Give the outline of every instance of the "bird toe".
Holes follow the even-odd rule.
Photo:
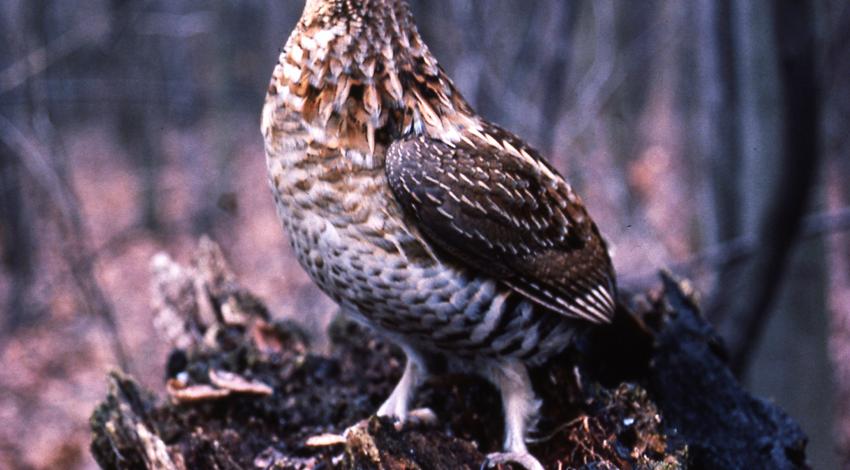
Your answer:
[[[410,411],[402,424],[402,428],[409,428],[435,427],[439,424],[439,420],[435,413],[429,408],[422,407],[424,408],[418,408]]]
[[[494,468],[500,465],[504,465],[512,463],[518,465],[527,470],[544,470],[543,466],[534,456],[527,452],[500,452],[488,454],[484,462],[482,463],[481,470],[489,468]]]

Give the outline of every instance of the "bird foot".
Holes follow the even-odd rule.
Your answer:
[[[494,468],[498,465],[503,465],[511,463],[517,464],[527,470],[545,470],[542,465],[534,456],[527,452],[505,452],[503,453],[494,453],[488,454],[484,462],[481,467],[481,470],[488,468]]]
[[[400,431],[404,429],[411,429],[420,428],[435,427],[439,424],[439,420],[434,412],[429,408],[422,407],[412,410],[408,412],[404,420],[398,420],[395,425],[396,429]]]

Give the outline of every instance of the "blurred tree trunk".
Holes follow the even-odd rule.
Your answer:
[[[606,112],[602,114],[606,119],[608,141],[616,167],[611,169],[617,172],[617,181],[629,182],[628,169],[645,144],[645,136],[641,135],[639,123],[647,114],[655,73],[629,73],[628,78],[605,105]],[[642,55],[643,50],[664,50],[666,34],[670,32],[669,27],[661,28],[647,27],[665,14],[664,3],[644,0],[640,2],[617,2],[614,12],[616,16],[614,36],[616,41],[611,46],[612,56],[608,59],[614,61],[628,62],[636,59],[623,52],[632,49],[636,43],[641,45],[637,48]],[[625,208],[628,224],[641,223],[642,215],[641,210],[641,199],[633,185],[623,184],[620,206]],[[658,67],[661,61],[655,61],[652,67]]]
[[[752,352],[751,363],[744,380],[754,395],[772,400],[797,419],[809,437],[809,461],[815,469],[839,468],[835,459],[834,406],[834,387],[826,345],[828,340],[827,291],[828,281],[825,263],[825,247],[823,238],[812,238],[797,244],[791,254],[783,277],[779,284],[776,299],[763,326],[762,338]]]
[[[36,255],[31,204],[27,204],[27,198],[23,186],[25,176],[15,155],[5,142],[0,141],[0,221],[0,245],[2,249],[2,261],[11,278],[10,295],[4,307],[6,314],[3,320],[3,332],[9,334],[23,324],[31,315],[30,291],[34,280]]]
[[[736,177],[741,160],[737,146],[738,134],[738,100],[735,76],[734,51],[731,20],[731,5],[729,0],[698,0],[691,11],[691,22],[694,35],[693,48],[687,50],[683,63],[684,86],[683,103],[691,119],[688,128],[688,140],[694,143],[694,173],[699,173],[697,198],[699,211],[703,214],[700,222],[703,244],[708,245],[727,242],[737,236],[740,231],[739,194]],[[718,272],[717,285],[727,285],[730,272],[725,270]]]
[[[0,247],[2,251],[2,262],[11,279],[10,294],[4,306],[3,333],[10,334],[25,323],[33,321],[36,310],[31,292],[35,281],[38,244],[36,238],[33,194],[26,188],[31,184],[19,156],[4,137],[0,142]],[[32,16],[25,5],[6,5],[5,15],[0,16],[0,39],[0,69],[4,69],[20,58],[32,44],[32,38],[25,28]],[[3,117],[11,121],[30,121],[32,114],[32,86],[29,82],[26,86],[19,86],[9,92],[13,105],[3,111]],[[34,8],[41,8],[40,2],[34,2]]]
[[[819,100],[815,61],[815,28],[813,7],[778,1],[773,5],[761,1],[734,3],[733,8],[737,79],[739,89],[741,117],[739,147],[742,158],[739,176],[739,186],[743,197],[742,234],[758,239],[759,249],[743,266],[724,266],[733,269],[731,278],[724,273],[719,278],[732,282],[719,284],[713,296],[713,310],[724,313],[720,319],[720,329],[729,344],[733,368],[739,373],[744,372],[762,331],[810,198],[811,189],[816,180],[819,154],[818,144]]]
[[[816,27],[813,3],[779,0],[744,2],[727,3],[700,3],[700,32],[713,31],[712,48],[701,52],[700,69],[709,79],[699,84],[702,91],[700,127],[710,133],[697,138],[702,159],[718,161],[713,170],[713,198],[717,223],[715,231],[718,241],[743,236],[757,241],[757,251],[750,257],[720,266],[709,312],[727,342],[732,369],[739,375],[747,374],[753,388],[761,395],[771,396],[801,419],[811,437],[813,458],[820,468],[829,461],[830,435],[823,424],[831,419],[830,384],[824,344],[826,335],[824,249],[818,239],[795,247],[803,216],[809,211],[819,168],[820,99],[815,47]]]
[[[111,53],[113,60],[113,78],[117,88],[116,95],[122,97],[115,112],[115,122],[117,134],[141,177],[139,225],[155,233],[161,226],[158,200],[161,195],[160,174],[163,161],[161,150],[157,117],[161,97],[157,96],[155,82],[160,77],[155,73],[157,65],[150,56],[156,51],[149,37],[143,37],[138,30],[137,19],[141,13],[137,8],[146,8],[148,4],[129,0],[110,0],[110,10],[112,21]]]
[[[717,45],[721,58],[725,40],[731,46],[732,56],[728,59],[731,72],[722,77],[730,82],[730,109],[738,119],[730,116],[738,130],[734,137],[732,152],[719,157],[727,162],[718,163],[718,176],[713,182],[715,186],[717,218],[717,232],[722,242],[743,236],[758,236],[759,214],[763,213],[770,198],[770,192],[778,177],[777,162],[780,148],[778,141],[780,117],[777,54],[776,45],[772,35],[772,11],[767,0],[758,0],[751,2],[728,2],[730,20],[728,41],[724,38],[723,19],[719,19],[720,41]],[[756,283],[763,284],[762,270],[755,261],[741,264],[726,264],[718,267],[715,288],[709,300],[709,317],[718,324],[718,328],[733,350],[738,350],[742,343],[757,341],[745,331],[744,324],[753,312],[752,289]],[[721,8],[716,14],[724,14]],[[730,137],[721,133],[720,137]]]
[[[215,0],[214,7],[217,12],[212,29],[206,36],[209,40],[209,48],[205,61],[209,73],[205,74],[207,91],[205,98],[209,103],[205,117],[213,130],[210,140],[209,153],[193,155],[186,160],[192,165],[191,172],[200,176],[193,181],[192,194],[193,198],[192,231],[197,234],[208,233],[215,230],[225,212],[233,213],[237,210],[236,201],[232,199],[235,181],[232,163],[237,156],[238,144],[234,138],[236,129],[234,123],[240,122],[245,111],[250,110],[252,114],[257,113],[258,107],[266,88],[267,72],[257,76],[246,73],[245,66],[252,63],[256,56],[256,47],[265,37],[263,11],[253,3],[236,3],[224,0]],[[232,236],[228,231],[221,236]],[[263,78],[254,82],[256,76]]]
[[[238,103],[234,97],[235,79],[233,72],[240,53],[240,44],[251,43],[242,36],[253,29],[258,29],[257,23],[253,25],[243,24],[241,20],[252,7],[241,3],[234,3],[224,0],[216,0],[215,7],[220,13],[216,18],[214,30],[210,36],[212,48],[210,58],[211,64],[209,77],[210,83],[212,111],[208,117],[214,130],[210,155],[197,155],[192,159],[196,161],[197,167],[204,169],[204,176],[198,179],[195,189],[195,211],[193,215],[193,231],[197,234],[209,233],[214,227],[219,215],[217,204],[220,197],[230,190],[230,178],[228,178],[228,165],[233,156],[234,144],[231,131],[228,127],[234,120],[231,115]]]
[[[186,180],[193,203],[188,218],[194,234],[208,233],[213,228],[215,200],[208,190],[214,173],[210,169],[214,155],[206,155],[204,141],[207,137],[202,131],[203,118],[216,119],[219,110],[208,112],[211,103],[210,90],[222,86],[216,79],[218,74],[199,73],[200,69],[207,70],[210,62],[202,62],[211,53],[194,54],[193,38],[182,34],[176,34],[158,42],[158,54],[163,63],[161,80],[169,85],[163,89],[164,106],[167,111],[165,121],[177,131],[181,144],[177,150],[180,164],[185,167],[186,174],[192,176]],[[162,4],[163,12],[175,19],[190,18],[197,8],[187,5],[187,1],[173,1]],[[226,33],[215,26],[219,19],[229,15],[219,15],[209,20],[208,29],[194,33],[205,41]],[[201,83],[199,77],[211,78]]]
[[[826,37],[824,95],[824,152],[829,157],[828,176],[831,206],[836,209],[850,206],[850,134],[850,82],[847,78],[850,74],[850,10],[845,0],[826,0],[822,16],[824,33]],[[831,328],[829,342],[836,387],[836,420],[834,428],[837,435],[838,452],[844,468],[850,468],[850,233],[833,235],[830,245],[832,251],[831,262]]]

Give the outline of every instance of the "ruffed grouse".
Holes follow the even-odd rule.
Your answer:
[[[278,212],[299,261],[313,279],[348,314],[398,344],[408,356],[404,375],[377,414],[405,420],[413,390],[426,373],[423,355],[442,354],[456,367],[484,375],[500,389],[505,413],[505,453],[491,455],[491,461],[513,460],[532,468],[543,468],[527,451],[524,439],[538,407],[525,367],[541,363],[566,347],[577,324],[608,322],[614,312],[615,278],[605,244],[578,196],[551,165],[518,137],[475,114],[423,43],[405,0],[307,0],[303,15],[283,49],[269,86],[262,118],[269,178]]]

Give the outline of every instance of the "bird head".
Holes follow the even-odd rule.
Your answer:
[[[399,73],[402,68],[410,68],[412,59],[426,59],[431,69],[427,72],[436,73],[437,65],[421,38],[415,25],[411,11],[405,0],[307,0],[302,15],[286,49],[297,51],[297,57],[314,62],[312,69],[316,71],[328,70],[332,76],[342,74],[368,82],[385,71]]]
[[[409,9],[404,0],[307,0],[301,19],[302,24],[309,26],[314,26],[318,25],[329,26],[342,23],[360,22],[385,15],[389,16],[399,13],[406,13]]]
[[[475,125],[472,112],[430,52],[416,28],[411,10],[405,0],[307,0],[302,16],[285,47],[270,89],[272,110],[285,103],[289,109],[300,113],[304,121],[327,136],[372,154],[398,136],[412,134],[457,135],[457,128]]]

